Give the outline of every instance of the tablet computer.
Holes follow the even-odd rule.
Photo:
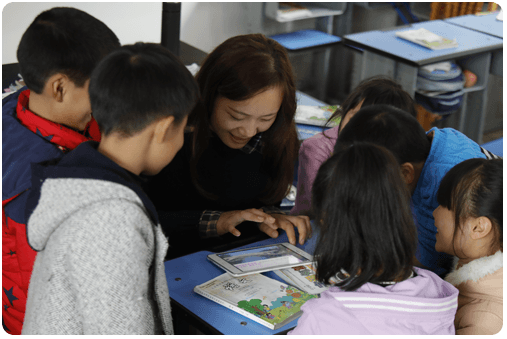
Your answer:
[[[292,267],[313,262],[313,256],[298,248],[288,243],[275,244],[262,246],[211,254],[207,256],[209,260],[235,277]]]

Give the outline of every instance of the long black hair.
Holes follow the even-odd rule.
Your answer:
[[[455,218],[454,237],[463,224],[465,220],[471,217],[479,217],[483,216],[491,220],[495,234],[495,243],[491,244],[492,247],[499,244],[503,251],[503,159],[494,159],[490,160],[479,158],[475,158],[466,160],[456,165],[445,175],[440,184],[437,196],[438,204],[454,212]]]
[[[371,142],[384,147],[391,151],[400,165],[407,162],[414,163],[425,161],[429,154],[431,147],[431,143],[426,133],[416,118],[404,111],[395,107],[388,105],[374,105],[361,108],[350,120],[340,133],[334,148],[339,148],[341,143],[347,144],[358,141]]]
[[[385,148],[371,143],[356,142],[350,145],[343,145],[319,169],[312,191],[312,209],[317,224],[321,229],[319,241],[315,253],[317,265],[317,279],[325,284],[343,269],[351,275],[336,285],[347,291],[355,290],[367,282],[374,282],[390,281],[397,278],[405,279],[410,275],[417,243],[417,235],[410,207],[410,194],[402,177],[398,163],[392,153]]]

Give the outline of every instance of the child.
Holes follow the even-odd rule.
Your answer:
[[[167,284],[163,263],[167,248],[167,240],[161,230],[155,208],[141,188],[139,174],[154,175],[169,163],[183,144],[183,133],[188,114],[197,101],[198,87],[192,76],[180,61],[161,45],[137,43],[123,47],[106,57],[92,74],[89,90],[92,110],[101,130],[101,141],[84,143],[65,156],[55,165],[47,164],[33,165],[33,187],[26,207],[29,212],[37,205],[28,220],[27,233],[30,246],[38,252],[30,283],[23,334],[172,334],[173,330]]]
[[[25,205],[31,185],[31,173],[30,164],[61,157],[85,140],[100,140],[100,134],[97,123],[92,119],[88,91],[89,78],[93,69],[103,57],[120,46],[118,38],[105,24],[85,12],[72,8],[54,8],[39,14],[23,34],[17,50],[20,72],[27,86],[3,99],[2,105],[3,141],[2,147],[3,163],[2,196],[2,229],[3,263],[2,278],[3,292],[2,303],[3,327],[9,334],[20,334],[24,317],[28,285],[36,252],[29,247],[26,238]]]
[[[496,334],[501,330],[503,323],[503,165],[502,160],[469,159],[453,167],[443,178],[438,191],[437,200],[440,205],[433,213],[437,230],[435,247],[437,251],[444,252],[455,256],[454,269],[445,279],[459,289],[458,309],[455,320],[456,334]]]
[[[390,334],[454,334],[454,318],[457,306],[457,289],[429,271],[411,266],[417,243],[417,235],[409,204],[409,193],[403,180],[396,159],[386,148],[368,143],[356,143],[338,150],[319,169],[312,191],[312,207],[315,212],[317,224],[321,230],[315,253],[317,268],[316,279],[326,284],[334,280],[340,281],[321,294],[321,298],[308,301],[302,308],[303,312],[296,328],[288,334]]]
[[[426,133],[415,117],[403,111],[388,105],[373,105],[359,110],[340,133],[337,143],[349,144],[356,141],[362,141],[371,142],[385,147],[391,151],[397,160],[410,193],[414,216],[418,231],[418,247],[416,252],[417,266],[429,269],[442,277],[448,272],[452,264],[452,257],[446,254],[435,251],[435,236],[436,230],[432,213],[438,205],[436,197],[440,182],[444,175],[455,165],[467,159],[480,157],[486,158],[479,145],[458,131],[451,128],[438,129],[434,127]]]
[[[330,121],[337,117],[342,117],[339,125],[309,138],[303,141],[299,150],[299,159],[297,191],[295,204],[291,211],[291,215],[310,215],[311,197],[311,189],[316,175],[319,168],[324,161],[328,159],[331,155],[339,133],[350,119],[361,107],[365,107],[376,104],[388,104],[406,111],[416,117],[416,112],[414,101],[407,92],[403,90],[401,86],[391,79],[382,77],[376,77],[364,81],[351,92],[342,104],[340,108],[335,111],[328,121]]]

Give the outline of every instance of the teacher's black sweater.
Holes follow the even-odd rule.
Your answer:
[[[229,234],[216,239],[201,239],[199,232],[199,222],[204,211],[229,211],[263,207],[260,197],[268,182],[268,174],[262,167],[262,155],[259,151],[260,147],[249,154],[239,149],[232,149],[227,146],[214,134],[209,140],[209,145],[200,158],[197,168],[200,183],[205,190],[217,196],[217,200],[208,199],[202,196],[194,186],[191,177],[189,163],[191,151],[190,146],[191,132],[185,135],[185,142],[182,148],[176,155],[172,162],[157,175],[149,179],[145,186],[145,191],[156,206],[164,232],[169,238],[171,257],[206,249],[211,244],[223,244],[230,243],[237,238]],[[248,235],[260,233],[254,223],[244,223],[240,229],[243,239]]]

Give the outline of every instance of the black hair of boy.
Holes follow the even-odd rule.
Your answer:
[[[168,116],[173,116],[177,125],[190,113],[199,97],[199,90],[195,79],[181,61],[166,48],[159,44],[149,43],[137,43],[133,45],[126,45],[112,53],[102,60],[92,74],[89,89],[92,110],[102,134],[106,136],[116,131],[126,137],[136,134],[155,121]]]
[[[417,233],[409,204],[410,194],[402,178],[399,165],[393,155],[386,148],[369,143],[359,142],[339,148],[320,168],[312,188],[312,209],[315,216],[315,220],[321,231],[319,241],[314,254],[317,262],[317,280],[326,283],[343,269],[351,275],[336,285],[347,291],[353,291],[368,282],[377,282],[392,281],[397,278],[405,279],[410,275],[417,244]]]
[[[424,162],[428,156],[431,148],[431,143],[426,133],[416,118],[404,111],[389,105],[374,105],[361,108],[350,120],[339,134],[335,148],[340,147],[338,144],[343,143],[349,144],[358,141],[370,142],[385,147],[393,153],[400,165],[408,162],[413,163]]]
[[[479,158],[472,158],[464,161],[456,165],[445,175],[440,184],[437,196],[437,200],[440,205],[455,213],[455,225],[463,225],[464,221],[470,217],[486,217],[494,224],[495,233],[500,244],[503,244],[503,159],[497,159],[490,160]],[[458,233],[461,227],[455,227],[454,232],[454,236]]]
[[[112,51],[120,47],[120,43],[117,37],[104,23],[85,12],[74,8],[58,7],[43,12],[37,16],[24,33],[18,46],[17,55],[21,75],[28,88],[36,93],[41,94],[48,78],[57,73],[64,73],[78,87],[83,87],[95,67],[101,59]]]

